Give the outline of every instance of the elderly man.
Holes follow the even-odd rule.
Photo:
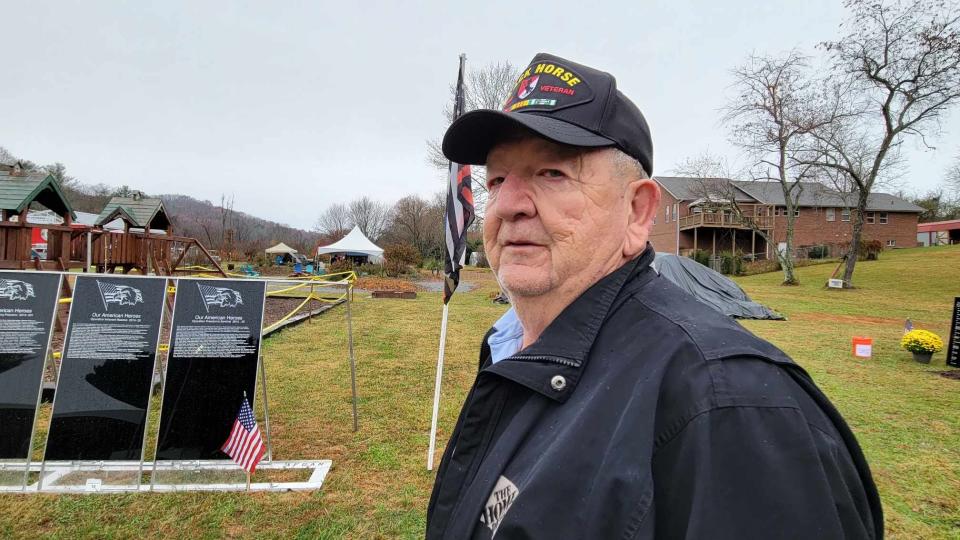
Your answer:
[[[451,125],[443,141],[444,154],[455,162],[487,165],[488,196],[483,240],[490,264],[513,306],[486,335],[480,352],[480,368],[443,457],[428,510],[427,538],[529,538],[558,539],[713,538],[882,538],[882,514],[876,489],[859,445],[838,413],[805,373],[779,350],[676,288],[649,266],[655,255],[647,240],[660,198],[659,186],[652,180],[652,141],[641,111],[617,89],[612,75],[547,54],[538,54],[521,76],[503,111],[484,110],[467,113]]]

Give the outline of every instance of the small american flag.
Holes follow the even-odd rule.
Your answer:
[[[253,473],[257,465],[265,453],[265,447],[251,407],[245,396],[229,437],[222,447],[222,451],[249,473]]]

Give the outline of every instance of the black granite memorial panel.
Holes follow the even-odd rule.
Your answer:
[[[45,456],[46,460],[140,460],[166,289],[166,278],[79,276],[76,282]]]
[[[226,457],[220,450],[232,428],[244,391],[253,405],[260,344],[265,288],[265,282],[250,280],[211,280],[179,279],[161,416],[157,460],[205,459],[221,459]]]
[[[960,368],[960,297],[955,297],[951,325],[951,329],[948,342],[947,355],[946,363],[951,366]]]
[[[0,459],[26,459],[29,454],[29,446],[42,379],[43,369],[49,346],[54,313],[56,309],[60,284],[60,274],[32,272],[0,272]]]

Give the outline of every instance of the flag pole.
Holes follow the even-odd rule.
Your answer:
[[[250,491],[251,477],[251,473],[248,471],[246,471],[246,491],[248,492]]]
[[[444,303],[443,308],[438,359],[436,375],[431,428],[427,463],[427,470],[432,472],[434,460],[439,404],[441,392],[442,375],[444,358],[449,305]]]
[[[464,245],[467,230],[473,222],[474,211],[469,166],[462,166],[450,161],[448,176],[446,215],[444,221],[447,250],[445,265],[445,274],[442,318],[434,394],[433,409],[427,461],[427,470],[432,472],[436,447],[436,436],[439,412],[439,406],[449,309],[449,301],[459,282],[459,271],[463,267],[465,254]],[[462,53],[459,57],[459,69],[454,102],[454,120],[463,114],[465,105],[464,92],[464,71],[466,55]]]

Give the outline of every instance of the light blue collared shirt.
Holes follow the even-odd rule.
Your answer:
[[[494,363],[509,357],[516,353],[521,349],[523,338],[523,328],[517,316],[515,309],[512,306],[505,314],[498,319],[494,325],[494,333],[490,335],[487,342],[490,348],[491,354],[491,361]]]

